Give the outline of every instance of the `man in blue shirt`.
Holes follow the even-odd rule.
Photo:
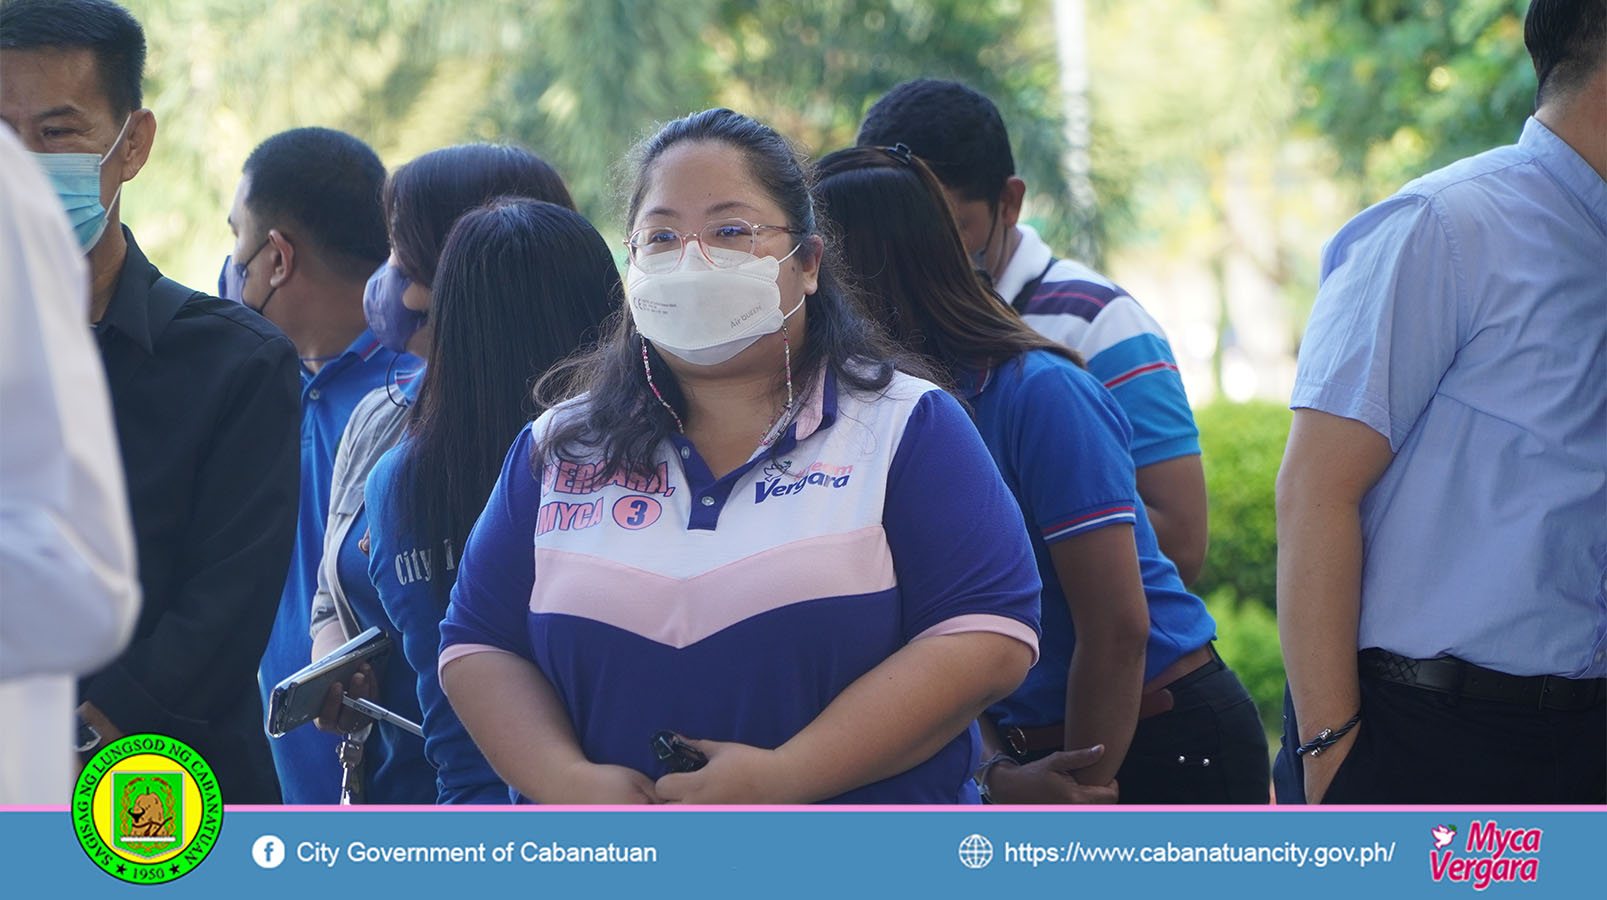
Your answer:
[[[1477,804],[1607,802],[1607,595],[1603,512],[1607,507],[1607,29],[1605,0],[1534,0],[1524,34],[1539,80],[1537,108],[1516,145],[1491,150],[1421,178],[1349,222],[1325,248],[1319,293],[1302,351],[1291,405],[1296,412],[1278,483],[1279,621],[1291,697],[1275,780],[1281,802]]]
[[[338,441],[357,402],[399,366],[397,354],[383,347],[367,328],[362,308],[366,280],[390,253],[380,198],[386,171],[372,149],[350,135],[323,128],[301,128],[281,133],[263,142],[246,160],[229,217],[236,244],[223,272],[228,294],[278,325],[294,343],[301,358],[301,482],[296,541],[270,639],[259,668],[259,686],[266,707],[274,684],[308,664],[310,657],[309,618],[328,507],[333,464]],[[341,771],[335,737],[307,726],[269,742],[286,804],[337,803]],[[411,357],[403,357],[399,367],[410,368]]]

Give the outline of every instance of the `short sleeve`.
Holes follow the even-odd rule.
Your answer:
[[[1041,585],[1021,514],[973,424],[952,396],[931,390],[917,401],[890,467],[883,521],[903,604],[903,637],[906,642],[926,635],[989,630],[1015,637],[1032,647],[1036,659]]]
[[[512,445],[486,506],[472,530],[462,556],[446,616],[441,625],[441,666],[473,649],[499,649],[531,660],[527,618],[529,602],[534,582],[534,534],[540,499],[540,486],[530,470],[534,441],[528,425]]]
[[[1129,454],[1135,465],[1140,467],[1200,453],[1199,436],[1179,370],[1168,341],[1159,332],[1145,332],[1120,340],[1087,360],[1088,371],[1115,397],[1131,426],[1132,436]],[[1096,319],[1095,329],[1103,324]],[[1120,301],[1133,302],[1124,296]]]
[[[1320,287],[1300,352],[1291,408],[1309,408],[1362,422],[1388,439],[1392,450],[1397,452],[1436,390],[1460,345],[1459,318],[1461,288],[1455,275],[1460,266],[1456,246],[1430,199],[1400,194],[1361,213],[1343,227],[1324,250]]]
[[[1128,449],[1132,431],[1120,406],[1092,375],[1062,361],[1039,361],[1024,375],[1016,374],[1016,363],[1008,363],[994,376],[1001,379],[1019,378],[1006,414],[1011,416],[1009,457],[1028,522],[1048,544],[1114,524],[1136,525],[1137,497],[1134,464]]]

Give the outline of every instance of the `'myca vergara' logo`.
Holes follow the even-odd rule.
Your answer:
[[[1453,841],[1456,833],[1454,826],[1438,826],[1431,832],[1435,848],[1431,850],[1431,877],[1433,881],[1469,882],[1475,890],[1484,890],[1493,882],[1535,882],[1538,877],[1538,854],[1541,848],[1542,829],[1515,828],[1502,830],[1496,821],[1480,822],[1476,820],[1470,824],[1464,849],[1468,856],[1458,857]]]
[[[189,746],[164,735],[144,734],[124,737],[99,750],[80,775],[73,794],[72,815],[75,832],[89,859],[113,877],[134,883],[159,883],[174,880],[194,869],[211,851],[221,830],[222,802],[216,778],[205,761]]]

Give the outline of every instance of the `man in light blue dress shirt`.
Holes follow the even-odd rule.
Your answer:
[[[1607,803],[1607,369],[1607,0],[1534,0],[1524,35],[1539,78],[1537,108],[1516,145],[1491,150],[1420,178],[1349,222],[1324,249],[1321,286],[1302,348],[1292,402],[1294,421],[1278,481],[1278,616],[1290,689],[1285,738],[1275,775],[1280,803]]]

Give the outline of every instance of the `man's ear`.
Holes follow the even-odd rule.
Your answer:
[[[297,263],[295,246],[279,229],[270,229],[267,236],[270,243],[277,254],[277,259],[270,273],[269,284],[276,288],[282,286],[294,274]]]
[[[120,181],[125,182],[132,180],[142,169],[149,158],[157,130],[156,118],[150,109],[138,109],[131,114],[127,132],[114,157],[121,165]]]
[[[1023,205],[1026,187],[1023,179],[1012,174],[1005,180],[999,202],[999,220],[1001,229],[1005,230],[1012,229],[1017,225]]]

